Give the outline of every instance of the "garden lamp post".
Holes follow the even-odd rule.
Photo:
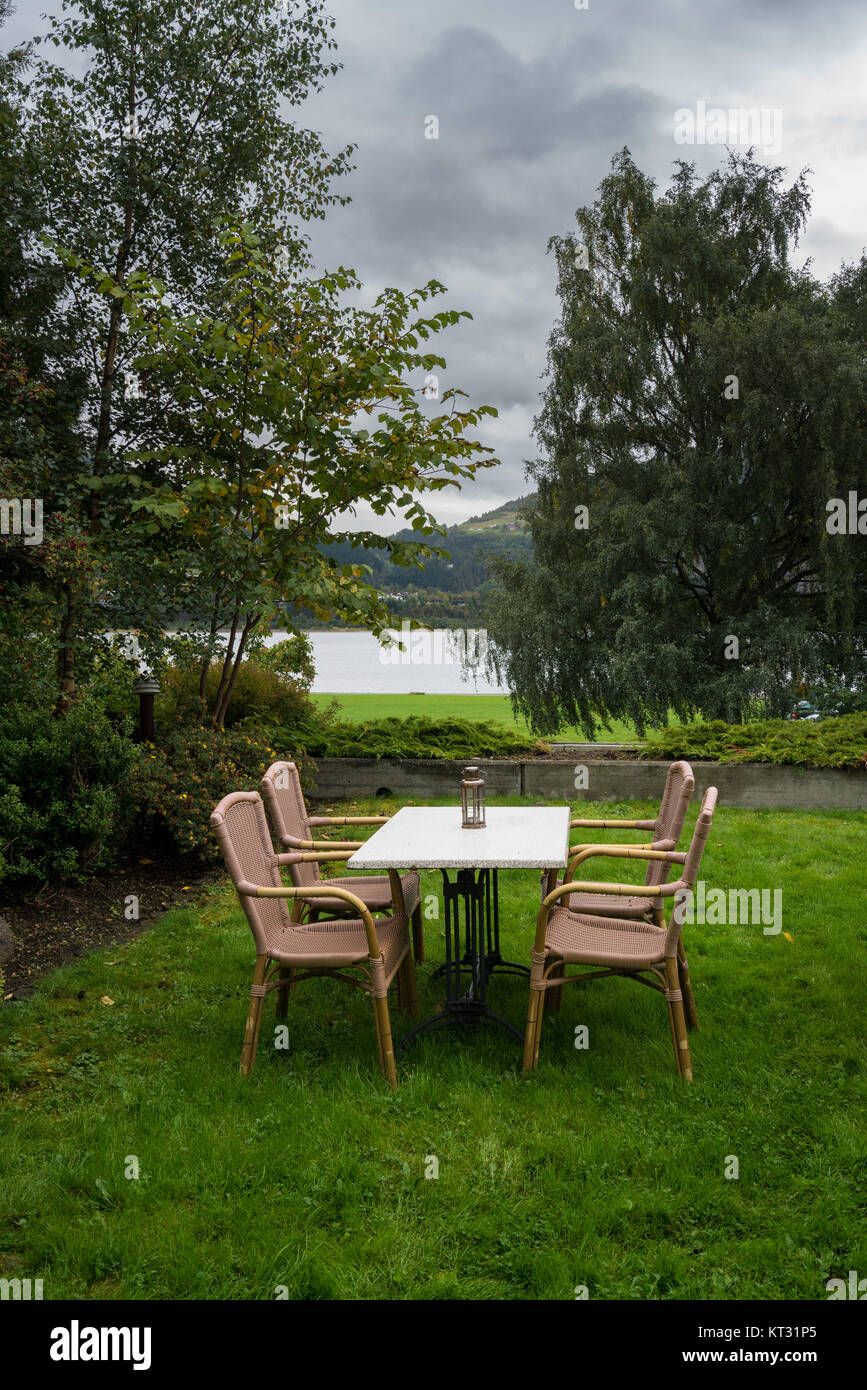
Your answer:
[[[155,738],[154,705],[154,696],[161,689],[158,683],[151,675],[145,674],[136,679],[133,687],[134,693],[139,695],[139,722],[138,739],[142,742],[154,742]]]

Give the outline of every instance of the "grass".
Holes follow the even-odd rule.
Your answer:
[[[335,694],[317,693],[311,697],[320,708],[334,701],[339,705],[342,718],[359,722],[374,718],[420,716],[439,719],[450,717],[473,720],[498,720],[532,737],[527,721],[514,717],[510,697],[497,695],[379,694]],[[597,739],[601,742],[635,741],[636,737],[632,727],[616,720],[609,729],[599,729]],[[578,728],[568,727],[553,735],[559,741],[586,741],[586,737]]]
[[[595,1299],[826,1299],[826,1280],[866,1268],[863,1006],[867,933],[863,815],[841,812],[753,812],[721,807],[701,872],[710,886],[783,888],[784,935],[765,936],[760,926],[688,926],[686,937],[702,1029],[691,1037],[695,1084],[677,1079],[664,1006],[658,996],[619,979],[569,988],[560,1014],[546,1016],[539,1071],[524,1079],[516,1040],[498,1032],[434,1034],[399,1058],[399,1089],[392,1095],[379,1076],[370,1005],[362,996],[324,980],[302,985],[290,1006],[287,1050],[275,1048],[273,996],[267,1001],[256,1071],[247,1082],[237,1072],[252,966],[250,931],[229,889],[167,915],[155,930],[52,975],[30,1001],[0,1007],[0,1061],[6,1085],[0,1141],[0,1277],[44,1278],[45,1298],[270,1299],[280,1287],[295,1299],[572,1299],[579,1284]],[[505,954],[526,961],[539,892],[535,874],[503,873],[501,897]],[[431,972],[443,956],[442,921],[428,916],[428,960],[418,971],[423,1015],[431,1012],[441,991]],[[500,975],[492,985],[494,1008],[523,1025],[526,983]],[[592,809],[582,802],[580,814],[648,815],[646,802]],[[592,875],[623,876],[622,862],[597,860]],[[438,876],[424,876],[429,913],[438,905]],[[589,1027],[589,1049],[573,1046],[577,1024]],[[438,1180],[424,1178],[432,1155],[439,1161]],[[409,1026],[391,1005],[396,1037]],[[724,1177],[733,1155],[740,1166],[737,1180]]]

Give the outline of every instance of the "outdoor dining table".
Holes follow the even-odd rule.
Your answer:
[[[554,890],[558,870],[567,865],[571,813],[568,806],[535,808],[515,807],[487,807],[485,827],[462,828],[460,807],[403,807],[347,860],[347,869],[389,871],[395,880],[400,869],[438,869],[442,872],[445,918],[445,962],[436,973],[445,976],[446,996],[442,1009],[413,1028],[398,1045],[403,1049],[420,1034],[454,1024],[475,1028],[481,1021],[500,1026],[523,1040],[523,1032],[491,1010],[487,1000],[487,981],[496,970],[529,976],[529,967],[502,959],[499,930],[498,870],[503,869],[533,869],[547,871],[546,892]],[[528,955],[534,921],[528,921]],[[461,902],[463,906],[463,949],[461,943]]]

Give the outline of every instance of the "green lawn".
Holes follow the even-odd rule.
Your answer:
[[[664,1004],[656,994],[617,979],[567,989],[561,1014],[546,1016],[539,1072],[522,1077],[518,1042],[502,1033],[437,1032],[399,1058],[399,1089],[391,1094],[379,1075],[370,1003],[326,980],[302,984],[289,1007],[289,1051],[274,1049],[274,995],[267,1000],[256,1071],[246,1082],[237,1073],[252,968],[251,933],[230,889],[166,916],[156,929],[53,975],[30,1002],[0,1006],[0,1059],[6,1087],[0,1135],[0,1276],[42,1278],[47,1298],[270,1299],[284,1285],[293,1299],[572,1299],[579,1284],[595,1299],[825,1299],[827,1278],[866,1269],[863,1015],[867,921],[863,816],[853,813],[750,812],[721,807],[701,871],[710,886],[783,888],[783,934],[765,937],[760,926],[693,926],[685,931],[702,1030],[690,1038],[696,1082],[688,1087],[676,1077]],[[505,953],[526,961],[539,897],[536,874],[501,875]],[[422,1011],[431,1012],[441,992],[431,970],[443,957],[442,922],[427,920],[428,962],[418,971]],[[522,1027],[528,999],[525,982],[500,976],[492,984],[493,1006]],[[581,814],[648,815],[649,804],[592,809],[582,802]],[[597,860],[592,876],[624,876],[622,862]],[[589,1027],[589,1050],[572,1045],[578,1023]],[[422,890],[437,904],[438,876],[426,875]],[[440,1162],[437,1181],[423,1176],[431,1154]],[[737,1181],[724,1177],[731,1155],[740,1163]],[[391,1005],[396,1038],[409,1026]],[[139,1180],[124,1175],[137,1157]]]
[[[342,718],[359,722],[375,718],[421,716],[439,719],[450,717],[473,720],[498,720],[524,733],[530,733],[527,721],[514,717],[510,697],[493,695],[379,694],[314,694],[311,699],[322,707],[334,701],[340,706]],[[603,742],[633,741],[636,737],[634,728],[616,720],[609,729],[599,728],[597,740]],[[586,741],[586,736],[578,728],[569,727],[554,734],[558,741]]]

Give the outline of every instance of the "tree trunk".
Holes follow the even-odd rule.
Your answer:
[[[227,710],[242,662],[247,640],[250,633],[258,623],[261,615],[248,614],[241,635],[236,656],[228,683],[215,708],[213,719],[215,727],[222,729],[224,723]]]
[[[53,717],[60,717],[67,713],[75,701],[74,650],[72,643],[72,636],[74,625],[74,613],[71,592],[67,588],[65,610],[60,629],[60,647],[58,652],[57,675],[58,691],[53,711]]]
[[[219,614],[222,594],[218,593],[215,597],[212,612],[212,617],[209,632],[209,652],[202,660],[198,692],[199,696],[201,716],[203,723],[207,718],[207,695],[206,691],[207,679],[212,659],[212,652],[219,626]]]
[[[240,616],[240,604],[237,604],[233,615],[228,643],[215,700],[215,706],[212,715],[212,722],[215,727],[221,727],[221,723],[218,723],[217,714],[221,704],[225,687],[229,679],[232,661],[234,656],[234,646],[238,623]]]

